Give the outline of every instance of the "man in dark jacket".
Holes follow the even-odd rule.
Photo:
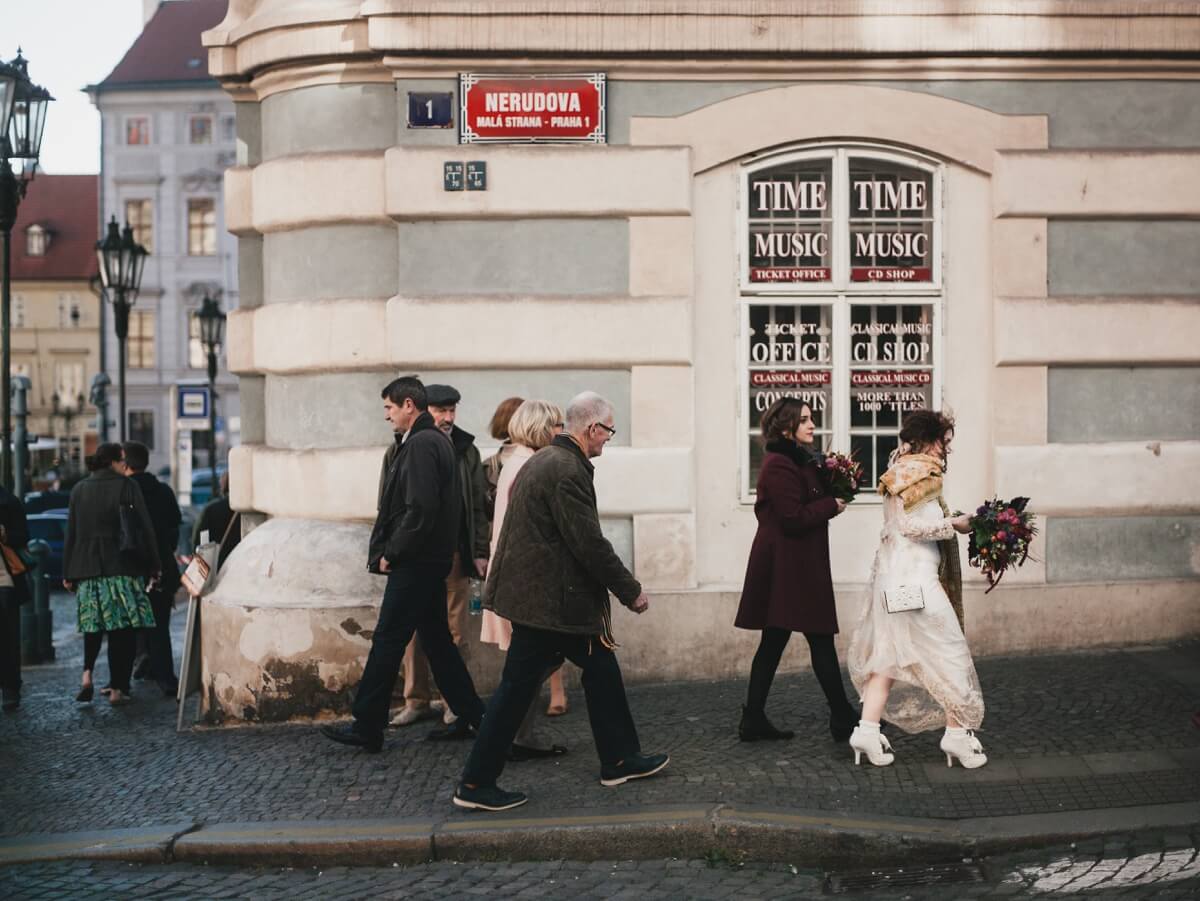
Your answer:
[[[451,439],[456,454],[462,507],[457,544],[451,570],[446,582],[446,601],[449,627],[455,644],[464,660],[468,660],[467,628],[469,610],[470,578],[485,576],[490,546],[489,526],[486,509],[486,481],[481,456],[474,442],[474,436],[455,425],[457,406],[462,396],[453,386],[432,384],[426,386],[428,410],[438,428]],[[392,721],[392,725],[405,726],[430,716],[433,696],[428,662],[418,640],[410,644],[404,659],[405,707]],[[461,727],[433,733],[433,738],[469,738],[469,731]],[[454,722],[454,715],[447,710],[444,718],[447,725]]]
[[[333,740],[374,752],[381,751],[392,693],[405,651],[415,632],[421,639],[437,685],[453,712],[464,722],[463,729],[476,729],[485,710],[449,632],[445,601],[445,580],[451,567],[457,542],[460,512],[457,467],[452,443],[436,426],[428,411],[424,385],[417,378],[403,377],[393,381],[382,391],[385,415],[402,440],[387,475],[369,545],[368,570],[388,577],[369,654],[353,705],[354,724],[347,726],[326,726],[320,731]]]
[[[512,489],[501,535],[488,575],[486,605],[513,624],[512,638],[499,688],[493,696],[453,801],[457,807],[501,811],[526,803],[524,793],[503,791],[496,785],[515,734],[546,673],[568,659],[580,667],[593,735],[601,763],[601,785],[612,786],[655,774],[670,762],[666,754],[643,755],[625,694],[620,669],[614,654],[608,591],[635,613],[644,613],[650,604],[640,585],[622,563],[601,531],[590,459],[599,456],[615,431],[611,403],[589,391],[573,399],[566,410],[566,432],[527,461]]]
[[[153,589],[148,592],[155,621],[153,628],[143,630],[148,658],[148,674],[168,698],[176,695],[178,686],[174,668],[170,631],[170,618],[175,596],[180,584],[180,575],[175,553],[178,544],[181,513],[174,493],[170,487],[146,471],[149,461],[149,450],[142,442],[128,441],[123,444],[124,472],[140,489],[151,519],[161,572],[159,580]]]

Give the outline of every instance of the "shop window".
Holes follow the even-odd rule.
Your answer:
[[[129,440],[142,443],[152,452],[155,448],[154,410],[129,410],[128,415],[127,432]]]
[[[131,227],[135,241],[143,246],[148,252],[153,253],[153,205],[150,199],[127,199],[125,203],[125,220]]]
[[[215,204],[213,198],[192,198],[187,201],[187,228],[188,256],[214,256],[217,251]]]
[[[866,146],[841,146],[786,152],[749,163],[743,168],[743,216],[739,255],[743,337],[742,498],[751,500],[762,456],[759,436],[762,413],[780,396],[800,397],[811,406],[821,449],[853,453],[867,471],[864,492],[871,492],[897,442],[900,420],[907,410],[940,405],[941,318],[943,306],[940,251],[941,169],[933,160]]]
[[[147,145],[151,144],[150,127],[150,121],[148,117],[136,116],[125,119],[125,145]]]
[[[155,316],[153,312],[145,311],[130,311],[127,341],[127,361],[130,369],[152,369],[155,365]]]
[[[206,115],[197,115],[189,117],[188,127],[189,143],[194,145],[199,144],[211,144],[213,137],[213,117]]]

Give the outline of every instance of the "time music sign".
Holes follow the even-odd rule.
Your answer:
[[[460,76],[460,143],[602,143],[606,142],[605,121],[605,75],[601,73],[562,75],[487,75],[464,73]]]

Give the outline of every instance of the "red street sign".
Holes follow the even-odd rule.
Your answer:
[[[496,142],[501,143],[581,142],[586,143],[602,143],[606,142],[605,121],[605,75],[601,73],[558,75],[486,75],[463,73],[460,77],[460,143]]]
[[[828,371],[803,370],[799,371],[752,371],[750,377],[751,387],[796,386],[829,385],[832,381],[832,373]]]
[[[927,282],[932,281],[932,267],[904,267],[872,266],[870,267],[851,267],[851,280],[856,282],[863,281]]]

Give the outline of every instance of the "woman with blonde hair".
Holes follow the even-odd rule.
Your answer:
[[[508,431],[513,450],[501,469],[497,485],[491,539],[490,557],[494,558],[503,526],[512,487],[523,465],[539,450],[549,445],[563,427],[563,410],[544,400],[526,400],[516,409],[508,423]],[[534,734],[534,705],[531,705],[509,751],[510,760],[521,760],[557,756],[566,753],[566,748],[559,745],[546,745],[538,741]],[[484,609],[480,640],[497,646],[506,652],[511,642],[512,624],[489,609]],[[565,711],[565,694],[562,687],[561,668],[546,674],[552,681],[552,707],[554,703],[553,679],[557,677],[562,706]]]
[[[954,419],[941,412],[920,409],[905,416],[899,436],[900,444],[878,486],[883,500],[884,526],[861,616],[850,646],[848,663],[851,678],[862,699],[862,718],[849,739],[857,764],[864,753],[874,766],[887,766],[895,760],[890,744],[879,730],[881,716],[910,734],[946,726],[939,745],[950,766],[956,758],[967,769],[983,766],[988,760],[973,732],[983,722],[984,702],[975,667],[950,595],[961,591],[956,534],[970,532],[968,515],[951,516],[941,492],[954,432]]]

